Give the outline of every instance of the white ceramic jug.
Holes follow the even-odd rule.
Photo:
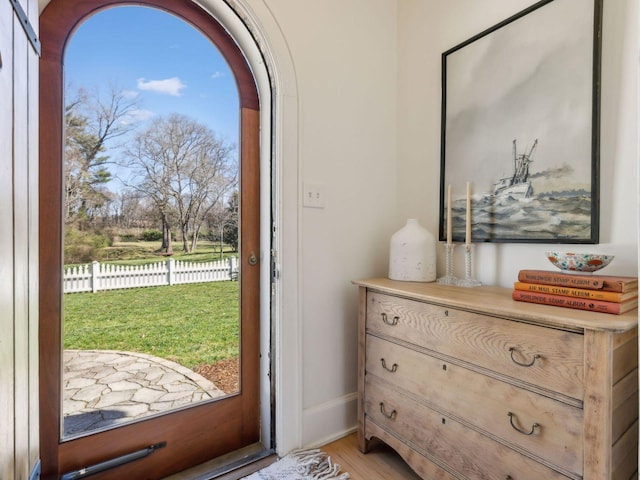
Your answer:
[[[393,280],[425,282],[436,281],[436,244],[434,236],[426,229],[420,225],[416,219],[408,219],[405,226],[391,236],[389,267],[389,278]]]

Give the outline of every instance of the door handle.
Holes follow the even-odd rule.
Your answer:
[[[254,252],[252,251],[248,259],[248,263],[250,266],[254,266],[257,265],[258,261],[258,260]]]

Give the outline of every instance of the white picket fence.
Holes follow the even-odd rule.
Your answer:
[[[151,264],[143,265],[124,265],[102,264],[96,261],[90,264],[65,268],[63,276],[63,293],[92,292],[107,290],[181,284],[236,280],[238,273],[238,257],[230,257],[222,260],[207,262],[191,262],[169,259]]]

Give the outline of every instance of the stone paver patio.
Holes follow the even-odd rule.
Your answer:
[[[141,353],[97,350],[65,350],[63,383],[64,401],[64,436],[71,436],[125,422],[204,400],[223,396],[226,394],[205,378],[178,364],[164,359]]]

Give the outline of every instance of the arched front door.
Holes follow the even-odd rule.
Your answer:
[[[260,252],[259,223],[260,219],[259,190],[259,101],[254,79],[243,55],[236,43],[216,20],[194,3],[182,0],[143,0],[132,2],[116,0],[52,0],[39,17],[42,48],[40,67],[40,344],[40,398],[42,479],[58,479],[60,475],[131,454],[152,454],[92,476],[96,480],[114,478],[157,479],[259,441],[260,435],[259,394],[259,266]],[[240,242],[240,376],[238,393],[166,414],[68,440],[62,439],[62,267],[63,206],[62,200],[64,81],[63,52],[74,30],[87,18],[102,9],[125,5],[138,5],[161,9],[183,19],[202,32],[222,53],[234,74],[238,86],[240,102]]]

